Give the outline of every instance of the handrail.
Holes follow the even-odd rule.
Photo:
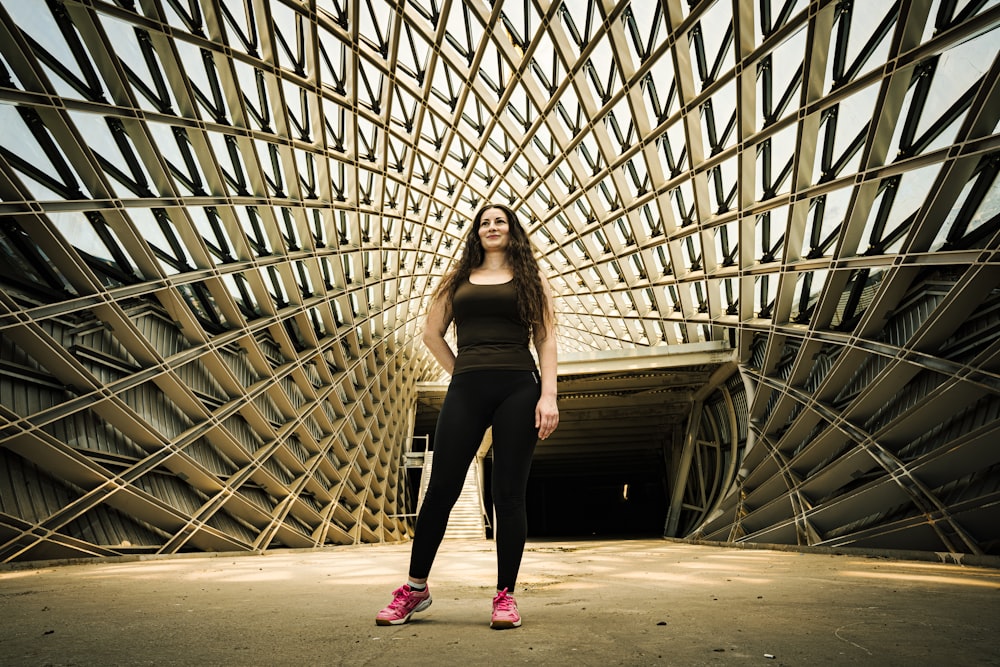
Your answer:
[[[484,488],[480,473],[480,463],[482,459],[478,457],[474,459],[475,464],[475,471],[478,494],[478,498],[481,514],[483,517],[485,527],[492,530],[489,514],[487,513],[483,497],[483,492]]]

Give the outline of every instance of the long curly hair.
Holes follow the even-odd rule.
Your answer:
[[[469,279],[471,272],[482,264],[485,258],[485,253],[478,233],[484,212],[495,207],[505,213],[509,223],[509,242],[506,253],[508,262],[512,269],[514,286],[517,296],[519,313],[522,321],[528,328],[531,334],[548,331],[549,317],[545,294],[539,272],[539,266],[532,252],[530,241],[513,210],[505,205],[487,204],[478,210],[464,240],[462,252],[434,291],[432,299],[444,298],[449,318],[452,312],[452,304],[456,290]]]

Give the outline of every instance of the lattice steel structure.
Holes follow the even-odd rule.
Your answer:
[[[716,540],[933,550],[959,555],[1000,553],[1000,261],[999,10],[996,1],[596,0],[0,0],[0,372],[0,560],[393,541],[408,534],[400,460],[411,432],[417,381],[437,378],[434,365],[415,343],[427,297],[483,201],[503,201],[520,211],[555,292],[562,354],[716,342],[733,348],[740,373],[692,437],[725,427],[738,446],[740,475],[688,506],[712,509],[680,520],[680,533]]]

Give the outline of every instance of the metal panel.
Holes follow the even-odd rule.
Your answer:
[[[161,549],[266,549],[273,541],[298,545],[398,539],[409,529],[400,467],[418,382],[442,379],[418,340],[428,297],[484,201],[505,202],[516,208],[554,293],[562,356],[580,354],[619,376],[608,390],[650,392],[633,410],[659,406],[655,419],[636,419],[617,396],[566,395],[561,449],[588,461],[586,409],[619,423],[621,460],[655,461],[647,431],[678,423],[704,378],[700,369],[677,379],[676,395],[641,378],[670,375],[663,361],[685,343],[735,351],[741,387],[726,384],[731,410],[712,396],[697,441],[734,443],[726,455],[697,445],[683,530],[717,539],[821,542],[812,515],[842,544],[997,553],[997,465],[980,443],[996,421],[1000,396],[1000,218],[996,215],[1000,108],[999,7],[989,3],[887,3],[609,2],[441,3],[439,15],[407,3],[324,4],[227,0],[156,14],[148,4],[0,1],[0,329],[0,449],[19,473],[3,479],[2,502],[20,499],[0,534],[4,559],[118,553],[100,542],[136,530],[135,544],[157,539]],[[858,498],[892,503],[903,493],[918,514],[894,519],[895,506],[838,513]]]

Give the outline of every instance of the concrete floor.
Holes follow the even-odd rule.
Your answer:
[[[576,665],[1000,665],[1000,570],[889,559],[717,547],[656,540],[528,543],[517,597],[525,624],[517,630],[493,631],[488,628],[495,564],[492,542],[445,541],[431,577],[434,605],[404,626],[376,627],[373,617],[405,574],[409,545],[340,547],[314,551],[283,551],[262,556],[222,555],[0,569],[0,664],[9,665],[499,665],[503,664]]]

